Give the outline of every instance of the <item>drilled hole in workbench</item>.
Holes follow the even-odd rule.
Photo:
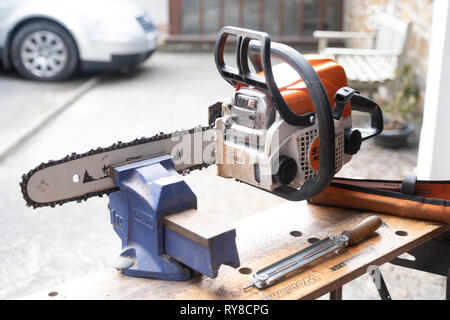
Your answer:
[[[320,239],[316,238],[309,238],[308,241],[309,243],[314,244],[320,241]]]
[[[54,292],[50,292],[48,295],[48,296],[53,297],[57,296],[58,294],[58,292],[52,291]]]
[[[404,237],[408,236],[408,233],[404,231],[397,231],[395,234],[399,236]]]
[[[294,237],[301,237],[302,235],[303,234],[299,231],[294,231],[290,232],[290,235]]]
[[[242,275],[243,274],[248,275],[252,273],[252,269],[244,267],[245,268],[240,268],[239,271]]]

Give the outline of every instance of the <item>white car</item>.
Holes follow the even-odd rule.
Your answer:
[[[94,71],[132,67],[144,61],[158,48],[158,32],[147,11],[135,2],[126,0],[0,0],[0,55],[3,65],[6,69],[13,67],[23,76],[34,80],[49,81],[61,80],[69,77],[78,69],[86,71]]]

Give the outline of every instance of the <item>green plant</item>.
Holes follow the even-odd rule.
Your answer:
[[[384,115],[388,121],[385,125],[385,129],[400,129],[404,127],[406,123],[415,121],[420,115],[421,96],[420,89],[417,84],[415,76],[411,65],[406,65],[401,72],[399,76],[399,83],[400,89],[395,94],[391,102],[384,101],[380,104]]]

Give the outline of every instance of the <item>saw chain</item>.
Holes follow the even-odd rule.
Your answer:
[[[209,126],[198,126],[188,130],[177,131],[168,134],[161,132],[151,137],[136,139],[130,142],[126,143],[119,141],[108,147],[104,148],[100,147],[81,154],[73,153],[59,160],[55,161],[51,160],[41,164],[22,176],[22,181],[20,185],[23,196],[28,206],[35,209],[41,207],[54,207],[57,205],[62,205],[69,202],[81,202],[93,197],[101,197],[110,194],[119,190],[119,187],[112,187],[102,190],[92,192],[88,192],[82,195],[54,201],[44,202],[36,202],[30,196],[28,190],[28,184],[33,175],[45,169],[61,165],[73,161],[122,149],[153,143],[164,140],[172,139],[174,137],[193,134],[197,132],[204,132],[213,129],[214,125],[212,124]],[[180,174],[185,175],[195,170],[200,170],[214,164],[212,163],[200,163],[181,170],[176,170]],[[100,179],[106,178],[110,178],[108,173],[109,167],[105,167],[103,170],[106,175]],[[94,180],[91,176],[85,177],[85,180],[90,179]],[[136,161],[141,159],[135,159]]]

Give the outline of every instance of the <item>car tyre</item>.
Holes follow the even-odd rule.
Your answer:
[[[57,24],[47,21],[36,21],[24,25],[15,35],[12,41],[11,50],[12,62],[18,73],[27,78],[40,81],[56,81],[69,78],[76,71],[78,64],[78,52],[76,44],[69,33],[63,28]]]

